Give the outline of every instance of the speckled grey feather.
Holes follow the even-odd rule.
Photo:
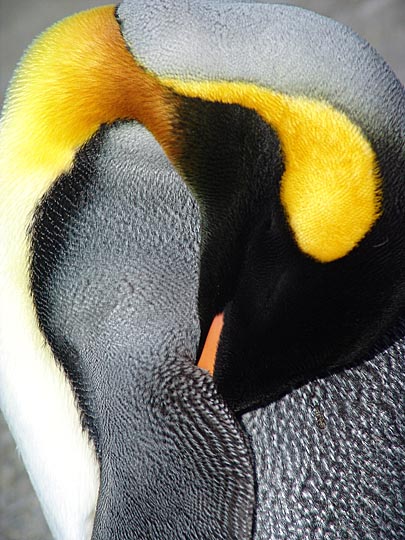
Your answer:
[[[251,438],[251,443],[255,456],[255,467],[257,478],[257,516],[255,540],[399,540],[405,538],[405,425],[404,421],[405,401],[405,375],[404,370],[405,340],[401,337],[395,344],[362,365],[308,384],[264,408],[244,415],[243,423]],[[405,335],[403,329],[397,335]]]

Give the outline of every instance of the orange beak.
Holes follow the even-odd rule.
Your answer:
[[[213,375],[215,367],[216,354],[217,352],[219,341],[223,326],[223,313],[219,313],[213,320],[208,333],[200,358],[198,362],[198,367],[206,370],[212,375]]]

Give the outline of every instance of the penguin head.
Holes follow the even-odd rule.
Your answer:
[[[253,4],[177,3],[167,13],[164,2],[148,4],[148,10],[136,3],[124,2],[117,10],[121,31],[134,57],[173,90],[178,100],[173,131],[177,152],[173,162],[199,202],[202,224],[199,306],[201,333],[200,353],[213,317],[222,312],[224,321],[215,362],[214,377],[222,395],[236,412],[265,403],[312,378],[359,361],[374,353],[403,308],[403,192],[405,109],[404,88],[378,53],[354,32],[332,20],[292,6]],[[162,49],[152,45],[164,41]],[[154,32],[143,32],[148,25]]]

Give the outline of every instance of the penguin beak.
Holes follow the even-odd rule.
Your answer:
[[[214,374],[216,356],[219,344],[220,337],[224,323],[223,319],[224,317],[223,313],[222,313],[215,316],[212,322],[203,346],[201,354],[198,362],[198,366],[202,369],[204,369],[212,375]]]

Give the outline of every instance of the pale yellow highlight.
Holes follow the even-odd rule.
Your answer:
[[[320,262],[329,262],[347,255],[361,240],[371,228],[379,216],[381,197],[376,157],[369,143],[359,128],[350,121],[347,116],[326,103],[302,97],[291,97],[251,84],[239,82],[193,81],[181,81],[166,78],[163,83],[181,95],[223,103],[238,104],[256,111],[278,133],[285,162],[285,171],[281,184],[281,199],[288,221],[301,250]]]
[[[75,61],[80,63],[80,59],[69,58],[77,52],[72,49],[72,41],[77,38],[78,26],[85,31],[88,14],[86,12],[61,21],[53,26],[36,39],[23,58],[12,82],[5,109],[5,113],[1,127],[0,136],[3,161],[13,161],[7,171],[7,183],[9,187],[14,184],[9,175],[22,179],[31,175],[34,170],[53,181],[63,171],[69,169],[78,146],[92,135],[99,125],[89,117],[86,122],[78,121],[77,114],[72,114],[76,108],[80,109],[81,95],[75,91],[80,87],[80,80],[75,84],[66,84],[72,77],[71,66]],[[76,71],[75,76],[80,77],[80,70]],[[19,181],[18,190],[21,186]]]

